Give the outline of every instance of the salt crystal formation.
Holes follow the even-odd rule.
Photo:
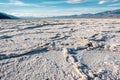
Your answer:
[[[120,80],[120,19],[38,19],[24,20],[18,19],[20,20],[0,20],[0,80]]]

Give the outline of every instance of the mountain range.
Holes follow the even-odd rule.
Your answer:
[[[115,9],[117,10],[106,11],[98,13],[92,14],[85,14],[77,15],[63,16],[59,16],[49,17],[52,18],[120,18],[120,9]],[[0,19],[18,19],[18,17],[4,13],[1,13],[0,11]],[[33,18],[35,17],[30,17]],[[27,18],[27,17],[26,16],[26,18]],[[29,17],[28,16],[28,18],[29,18]],[[39,17],[38,16],[38,18],[39,18]]]
[[[115,9],[117,10],[106,11],[98,13],[92,14],[85,14],[77,15],[63,16],[58,16],[55,18],[120,18],[120,9]]]
[[[17,19],[18,17],[11,15],[4,13],[0,12],[0,19]]]

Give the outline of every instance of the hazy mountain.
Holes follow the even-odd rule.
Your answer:
[[[64,16],[60,16],[52,17],[52,18],[115,18],[120,18],[120,9],[115,9],[117,10],[106,11],[94,14],[84,14],[78,15]],[[19,18],[5,13],[1,13],[0,11],[0,19],[17,19]],[[35,17],[26,17],[29,18],[37,18]],[[46,18],[51,18],[50,16]],[[41,17],[36,17],[39,18]],[[24,18],[23,16],[22,18]]]
[[[17,17],[4,13],[1,13],[0,11],[0,19],[17,19]]]
[[[93,17],[98,18],[120,18],[120,9],[116,9],[118,10],[107,11],[94,14],[89,14],[86,16],[91,17],[95,18]],[[83,17],[85,17],[84,15]]]
[[[107,11],[94,14],[84,14],[78,15],[64,16],[59,16],[55,18],[120,18],[120,9],[116,9],[118,10]]]

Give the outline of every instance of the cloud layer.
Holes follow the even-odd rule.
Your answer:
[[[103,4],[109,2],[117,2],[119,0],[101,0],[97,3],[99,4]]]
[[[67,0],[67,3],[70,3],[75,4],[83,2],[85,0]]]
[[[99,4],[103,4],[109,1],[105,0],[102,0],[97,3]]]
[[[10,5],[15,6],[13,5],[18,6],[31,6],[38,7],[38,5],[34,4],[25,3],[19,0],[9,0],[9,3],[0,3],[0,4],[5,5]]]
[[[66,0],[62,1],[44,1],[39,4],[44,4],[42,5],[47,4],[52,4],[50,5],[59,4],[67,3],[70,4],[78,4],[83,2],[87,2],[88,1],[89,2],[91,0]],[[34,6],[38,7],[40,5],[34,4],[24,3],[23,1],[19,0],[7,0],[10,2],[8,3],[0,3],[1,4],[10,5],[23,6]],[[98,3],[99,4],[104,4],[110,2],[116,2],[120,0],[99,0]]]

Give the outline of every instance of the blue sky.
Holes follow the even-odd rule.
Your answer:
[[[120,0],[0,0],[0,12],[4,12],[10,14],[18,16],[28,16],[43,17],[54,16],[71,15],[87,13],[95,13],[104,11],[109,10],[120,9]]]

